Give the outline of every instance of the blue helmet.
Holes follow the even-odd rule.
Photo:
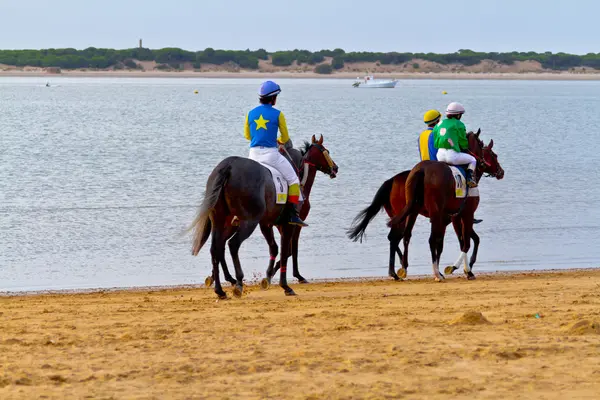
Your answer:
[[[264,98],[278,95],[281,91],[281,89],[279,85],[272,81],[267,81],[263,82],[259,90],[259,97]]]

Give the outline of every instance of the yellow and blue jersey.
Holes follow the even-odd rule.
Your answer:
[[[421,133],[419,137],[418,144],[421,161],[428,160],[437,161],[437,150],[434,144],[435,135],[432,133],[434,128],[428,128]]]
[[[250,147],[255,147],[259,146],[266,147],[277,147],[278,133],[280,131],[279,143],[285,143],[289,140],[289,136],[285,118],[282,112],[269,104],[261,104],[249,112],[246,117],[244,132],[246,139],[250,141]]]

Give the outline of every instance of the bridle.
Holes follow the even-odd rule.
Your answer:
[[[295,165],[291,156],[285,147],[281,147],[286,156],[296,171],[298,175],[302,177],[300,184],[301,187],[304,187],[307,181],[309,173],[309,169],[312,165],[317,171],[323,172],[331,177],[334,171],[333,168],[335,164],[331,158],[327,149],[323,146],[317,143],[312,143],[306,150],[303,155],[300,167],[302,174],[301,174],[299,169]],[[317,148],[323,155],[325,159],[328,164],[328,170],[324,170],[321,166],[317,166],[316,164],[306,160],[306,156],[309,154],[310,150],[313,146]]]
[[[476,160],[476,172],[479,176],[492,177],[497,177],[499,170],[493,173],[489,172],[485,172],[486,168],[491,168],[492,164],[485,160],[485,156],[479,156],[474,153],[470,150],[467,150],[467,153],[474,157]],[[475,137],[479,146],[483,152],[487,148],[484,144],[479,138]],[[488,150],[494,154],[492,150]]]
[[[334,166],[335,164],[331,158],[327,149],[323,146],[317,143],[312,143],[307,149],[302,159],[302,163],[301,168],[304,167],[305,177],[307,170],[307,166],[311,166],[315,167],[318,171],[322,172],[328,175],[332,175]],[[316,147],[323,155],[328,165],[328,169],[326,170],[319,166],[311,162],[307,161],[305,157],[309,154],[311,147]]]

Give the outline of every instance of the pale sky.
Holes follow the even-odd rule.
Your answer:
[[[335,0],[104,0],[0,0],[0,49],[47,48],[73,47],[80,49],[88,47],[128,48],[137,46],[138,39],[143,38],[145,48],[179,47],[189,50],[201,50],[207,47],[226,49],[264,48],[270,51],[300,48],[311,50],[342,48],[348,51],[451,52],[461,49],[470,49],[480,51],[559,51],[580,54],[600,52],[600,30],[597,26],[600,13],[600,1],[596,0],[421,0],[373,0],[367,1]]]

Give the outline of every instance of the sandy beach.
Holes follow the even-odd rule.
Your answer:
[[[242,71],[238,72],[216,71],[204,71],[198,72],[186,70],[178,72],[173,72],[153,70],[145,71],[126,71],[122,70],[114,71],[68,70],[64,70],[59,74],[48,73],[42,70],[4,70],[0,72],[0,77],[43,77],[49,79],[60,77],[99,77],[122,78],[197,78],[264,79],[268,78],[275,79],[340,79],[355,80],[358,76],[362,77],[365,73],[349,72],[338,72],[326,75],[309,72],[279,71]],[[376,79],[411,79],[466,80],[581,80],[585,81],[594,80],[600,80],[600,73],[541,72],[526,72],[522,73],[484,72],[382,72],[374,74]]]
[[[146,289],[74,293],[0,296],[0,399],[74,398],[125,399],[287,398],[291,399],[426,398],[431,399],[596,398],[600,392],[600,270],[579,270],[575,271],[480,275],[475,282],[456,277],[437,284],[429,277],[399,282],[380,280],[293,285],[299,296],[286,298],[276,285],[266,292],[249,285],[243,298],[218,302],[211,288]]]

